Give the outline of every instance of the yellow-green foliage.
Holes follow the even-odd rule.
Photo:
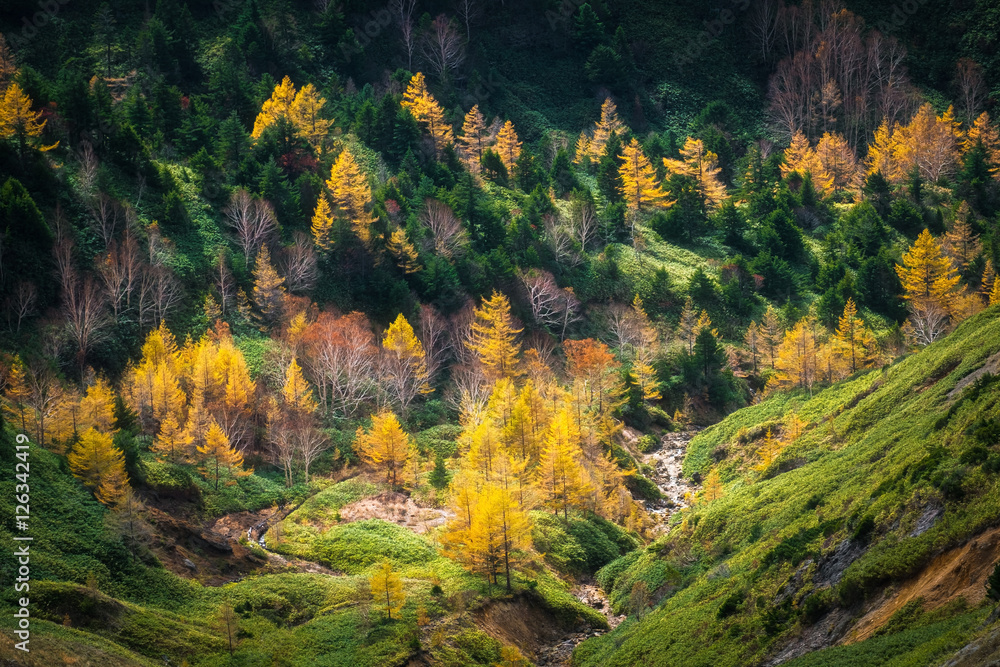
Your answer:
[[[816,620],[833,605],[849,606],[919,571],[940,550],[956,544],[1000,521],[1000,479],[990,470],[1000,470],[1000,454],[978,444],[973,434],[980,425],[1000,417],[1000,382],[989,376],[955,387],[1000,349],[1000,314],[995,307],[966,321],[950,336],[888,368],[862,375],[809,396],[801,392],[776,396],[738,412],[694,438],[684,467],[688,473],[707,470],[718,447],[739,451],[739,438],[747,439],[794,410],[809,426],[778,458],[783,462],[768,479],[722,460],[726,494],[715,502],[681,513],[671,533],[637,554],[629,554],[599,571],[597,579],[610,588],[615,608],[622,608],[635,581],[645,580],[657,609],[640,620],[631,619],[609,635],[585,642],[577,651],[574,665],[743,665],[760,661],[783,635]],[[950,625],[921,628],[918,634],[937,646],[951,646],[971,633],[975,620],[964,616]],[[817,576],[818,566],[837,547],[849,547],[859,555],[834,584]],[[917,520],[930,506],[944,507],[943,517],[922,534],[911,536]],[[671,581],[656,573],[667,565],[677,571]],[[893,637],[910,642],[899,633],[878,640],[884,648]]]

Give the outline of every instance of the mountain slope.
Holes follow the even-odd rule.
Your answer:
[[[705,474],[716,465],[725,483],[722,498],[695,506],[666,537],[607,566],[598,576],[620,609],[636,599],[635,582],[644,582],[651,595],[655,610],[639,619],[632,617],[611,634],[586,642],[576,651],[576,662],[583,665],[675,664],[694,665],[762,664],[781,653],[784,658],[849,637],[852,621],[892,599],[879,594],[934,567],[935,556],[988,530],[1000,520],[1000,485],[996,475],[1000,381],[984,371],[993,367],[1000,345],[1000,314],[995,307],[966,322],[948,337],[886,369],[863,373],[810,396],[802,393],[778,395],[734,414],[691,441],[685,470]],[[921,601],[894,615],[886,629],[891,635],[923,626],[921,641],[899,641],[894,654],[909,654],[913,664],[925,664],[963,645],[987,611],[971,610],[945,594],[934,611]],[[787,431],[780,419],[794,411],[807,426],[763,472],[751,467],[765,431]],[[972,606],[982,601],[982,585],[966,603]],[[989,543],[991,563],[998,557],[995,541]],[[865,637],[879,631],[878,623],[866,628]],[[800,664],[831,664],[806,660]]]

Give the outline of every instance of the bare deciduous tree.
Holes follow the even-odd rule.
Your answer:
[[[140,309],[140,321],[147,324],[152,328],[157,328],[167,315],[180,301],[182,297],[181,287],[173,273],[168,267],[160,265],[150,267],[143,273],[142,282],[140,289],[143,297]]]
[[[132,295],[139,286],[144,265],[138,243],[133,235],[127,234],[121,243],[112,241],[106,254],[98,260],[97,267],[107,289],[110,303],[116,319],[124,309],[131,305]]]
[[[90,196],[93,192],[96,185],[99,167],[99,162],[97,157],[90,142],[85,140],[81,145],[81,149],[79,155],[80,165],[78,174],[80,191],[86,196]]]
[[[441,13],[431,24],[429,30],[423,37],[421,45],[424,57],[430,69],[442,79],[447,79],[451,73],[458,69],[465,60],[465,50],[463,41],[450,18]]]
[[[249,265],[249,257],[256,254],[261,245],[277,230],[277,222],[272,206],[268,202],[256,199],[245,189],[240,188],[232,193],[228,206],[223,211],[226,223],[234,230],[237,236],[237,241],[244,253],[245,262]]]
[[[765,63],[771,60],[779,29],[780,21],[779,11],[781,4],[781,0],[757,0],[751,7],[747,21],[748,29],[756,45],[760,48],[761,58]]]
[[[570,222],[573,232],[574,237],[583,252],[587,251],[588,245],[592,243],[597,234],[598,226],[598,221],[595,208],[592,202],[583,202],[574,206]]]
[[[968,58],[962,58],[957,61],[955,83],[966,122],[971,125],[978,115],[986,98],[986,87],[984,82],[980,65]]]
[[[342,316],[329,312],[323,312],[306,330],[303,339],[307,354],[301,356],[306,370],[316,387],[319,400],[329,414],[347,418],[355,415],[360,407],[373,399],[377,388],[374,380],[378,351],[374,334],[365,316],[357,312]]]
[[[225,315],[230,306],[235,302],[237,285],[229,267],[226,250],[222,250],[217,257],[214,270],[216,287],[219,293],[220,301],[220,308],[223,315]]]
[[[481,10],[480,2],[476,0],[456,0],[456,10],[459,16],[464,22],[466,29],[466,37],[467,41],[471,41],[471,24],[479,17]]]
[[[532,270],[527,272],[519,272],[519,278],[525,290],[536,323],[557,329],[561,338],[565,338],[565,331],[569,324],[579,319],[580,303],[570,288],[560,288],[550,272]]]
[[[927,299],[916,299],[909,303],[911,315],[904,325],[903,332],[908,342],[914,345],[922,346],[931,344],[949,331],[949,321],[947,312],[935,301]]]
[[[439,371],[444,367],[453,343],[448,331],[448,325],[444,318],[431,305],[421,304],[418,323],[420,339],[425,351],[425,362],[429,377],[429,381],[433,381]]]
[[[105,337],[107,327],[110,323],[107,314],[107,302],[105,294],[100,285],[91,275],[81,277],[74,272],[70,276],[60,278],[63,284],[68,285],[68,289],[62,295],[63,308],[66,319],[67,330],[76,347],[76,358],[82,376],[85,365],[86,355],[94,345]]]
[[[35,305],[37,301],[37,290],[34,284],[25,280],[17,281],[13,291],[4,298],[4,307],[8,320],[8,324],[15,333],[19,333],[23,320],[35,313]]]
[[[552,215],[546,215],[543,220],[546,239],[558,263],[567,266],[578,266],[582,261],[582,257],[577,250],[577,246],[572,229],[563,224],[560,219]]]
[[[641,339],[641,326],[633,309],[620,303],[614,303],[607,307],[606,313],[607,323],[607,329],[612,346],[624,352],[636,346]]]
[[[331,442],[325,433],[310,424],[296,430],[296,448],[302,460],[305,482],[309,483],[309,471],[311,464],[315,462],[323,452],[327,451],[331,446]]]
[[[94,199],[90,207],[91,219],[91,226],[106,247],[111,243],[120,228],[125,222],[125,211],[119,202],[105,193],[100,193]]]
[[[295,232],[293,244],[283,249],[282,253],[285,272],[285,284],[292,293],[299,293],[307,291],[314,287],[319,276],[318,262],[313,243],[307,235],[301,232]]]
[[[461,222],[448,205],[435,199],[428,199],[420,218],[422,222],[431,232],[435,252],[448,259],[460,256],[464,253],[468,243],[468,235]]]
[[[407,69],[412,70],[412,60],[416,44],[415,35],[415,23],[413,17],[416,4],[416,0],[390,0],[390,6],[399,23],[401,31],[404,48],[407,54]]]

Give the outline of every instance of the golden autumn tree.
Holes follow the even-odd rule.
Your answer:
[[[286,370],[286,379],[282,389],[282,396],[288,408],[302,414],[311,414],[316,410],[317,404],[312,390],[304,376],[301,367],[294,357]]]
[[[190,444],[187,439],[184,428],[175,415],[169,415],[162,420],[159,432],[153,442],[153,450],[156,455],[163,458],[172,463],[179,463],[184,457]]]
[[[251,135],[252,139],[257,140],[268,127],[275,124],[281,117],[288,118],[296,95],[294,84],[289,77],[285,76],[281,82],[277,84],[269,99],[264,102],[261,109],[256,118]]]
[[[73,475],[82,481],[85,485],[94,490],[98,489],[105,482],[111,480],[127,480],[123,452],[115,446],[111,435],[97,431],[93,428],[89,428],[80,435],[79,440],[68,455],[68,462]]]
[[[433,391],[429,384],[429,375],[426,363],[426,354],[422,344],[406,318],[400,313],[386,331],[382,342],[387,385],[402,414],[406,414],[412,401],[421,394],[427,394]]]
[[[925,103],[918,110],[908,125],[899,128],[896,155],[902,174],[909,174],[915,167],[924,179],[935,183],[941,176],[951,173],[957,164],[959,155],[958,145],[959,129],[951,107],[938,117],[929,103]]]
[[[321,252],[326,253],[332,249],[333,243],[331,236],[333,225],[333,215],[329,201],[325,193],[320,193],[314,213],[311,222],[311,232],[314,243]]]
[[[660,400],[661,396],[653,364],[658,354],[659,348],[659,342],[657,334],[644,308],[641,298],[636,294],[633,301],[632,309],[637,328],[636,339],[633,345],[633,353],[631,363],[631,371],[644,401]]]
[[[870,175],[878,172],[891,182],[899,182],[905,175],[902,171],[897,159],[899,152],[898,144],[900,135],[890,129],[887,120],[883,120],[874,134],[872,141],[868,146],[867,156],[865,160],[865,166],[866,174]],[[898,132],[898,122],[896,126]]]
[[[761,446],[757,451],[758,463],[755,468],[760,471],[766,470],[778,457],[782,451],[785,445],[781,440],[773,435],[770,427],[766,433],[765,438]]]
[[[830,184],[829,188],[833,191],[843,190],[855,191],[861,186],[861,173],[854,150],[843,136],[837,133],[825,132],[818,142],[815,151],[817,159],[824,177],[828,177]]]
[[[126,372],[124,397],[129,405],[142,419],[146,432],[151,433],[156,431],[155,426],[168,415],[174,415],[179,421],[183,420],[182,412],[187,399],[180,385],[178,353],[175,338],[162,321],[160,326],[148,334],[142,348],[140,361]]]
[[[619,167],[619,175],[622,183],[620,190],[630,211],[639,211],[651,207],[669,207],[673,202],[667,199],[667,194],[657,182],[655,172],[650,162],[643,152],[637,140],[633,138],[630,143],[622,149],[622,163]]]
[[[989,297],[989,306],[994,306],[1000,304],[1000,280],[995,280]]]
[[[384,474],[386,483],[394,487],[402,486],[407,476],[407,464],[415,454],[410,438],[403,430],[395,414],[387,409],[377,414],[372,415],[372,426],[367,432],[359,427],[356,433],[354,446],[360,457],[365,463]]]
[[[27,422],[25,412],[25,408],[31,396],[31,391],[28,381],[27,368],[19,355],[15,355],[9,372],[5,394],[8,403],[7,407],[21,424],[21,432],[27,432]]]
[[[815,318],[810,315],[799,320],[793,328],[785,332],[777,353],[775,368],[777,372],[768,382],[768,388],[794,386],[811,389],[817,375],[817,365],[818,345]]]
[[[466,115],[463,122],[462,132],[458,139],[461,146],[466,165],[472,174],[478,174],[481,170],[481,161],[484,151],[491,145],[489,129],[486,124],[485,118],[479,108],[477,103]]]
[[[943,251],[941,244],[925,229],[903,255],[903,265],[896,264],[895,269],[904,289],[904,298],[911,301],[918,300],[931,301],[947,311],[948,298],[956,292],[959,280],[956,269],[950,259]]]
[[[778,312],[773,305],[769,304],[762,319],[760,327],[761,337],[764,349],[770,362],[770,368],[775,369],[777,353],[785,331]]]
[[[969,207],[967,202],[962,202],[957,218],[951,228],[946,232],[942,250],[955,262],[959,270],[967,270],[982,251],[982,245],[979,238],[968,221]]]
[[[878,352],[875,338],[857,315],[857,309],[853,298],[849,298],[846,304],[842,315],[839,320],[835,335],[836,344],[834,352],[848,363],[853,374],[858,369],[870,366],[877,357]]]
[[[451,127],[446,121],[443,108],[428,90],[423,73],[417,72],[411,79],[405,92],[401,103],[428,132],[433,140],[435,151],[439,154],[454,141]]]
[[[392,619],[394,614],[399,615],[405,602],[405,594],[400,576],[393,568],[390,562],[386,560],[379,565],[369,579],[370,588],[373,602],[385,610],[388,619]]]
[[[1000,178],[1000,131],[992,124],[988,112],[983,112],[973,123],[963,138],[962,148],[964,152],[968,152],[978,145],[982,145],[985,152],[989,171],[994,178]]]
[[[517,360],[520,350],[520,345],[517,338],[522,329],[516,327],[510,311],[510,303],[506,296],[494,290],[490,298],[485,300],[475,309],[470,338],[466,343],[470,350],[477,354],[486,371],[488,377],[494,380],[517,375]]]
[[[0,102],[0,139],[16,139],[21,157],[23,158],[28,142],[40,137],[47,121],[41,120],[42,111],[36,112],[32,110],[32,101],[16,81],[10,83],[7,87]],[[43,151],[51,150],[55,145],[38,147]]]
[[[563,347],[567,358],[567,371],[571,380],[574,409],[576,411],[577,427],[584,431],[585,423],[581,412],[585,411],[594,419],[598,437],[608,439],[618,427],[611,415],[624,401],[625,388],[619,372],[619,366],[609,348],[603,343],[594,339],[567,340]]]
[[[591,156],[592,153],[591,140],[586,132],[581,132],[576,142],[573,163],[579,165],[589,165],[592,159]]]
[[[370,210],[372,199],[371,189],[368,179],[355,159],[350,149],[345,147],[332,166],[331,175],[326,184],[341,215],[349,221],[354,232],[363,242],[368,243],[371,237],[370,228],[375,219]]]
[[[260,320],[263,325],[270,326],[276,323],[281,317],[283,312],[285,292],[284,279],[277,271],[271,261],[271,256],[267,244],[262,244],[256,256],[253,272],[253,300],[260,314]]]
[[[306,141],[317,153],[321,153],[333,122],[323,117],[323,111],[326,101],[319,93],[313,84],[309,83],[304,86],[296,95],[288,110],[289,118],[295,127],[297,135]]]
[[[503,125],[497,137],[495,149],[509,174],[513,174],[513,169],[519,159],[521,151],[521,143],[512,122],[508,120]]]
[[[718,165],[718,156],[705,148],[701,140],[688,137],[680,150],[681,160],[664,158],[663,162],[669,173],[685,176],[693,180],[697,191],[701,199],[702,209],[706,213],[715,210],[726,197],[726,189],[720,178],[721,169]]]
[[[534,380],[528,379],[523,385],[511,410],[510,418],[504,429],[504,438],[509,444],[511,450],[520,458],[533,464],[538,461],[543,441],[548,428],[550,413],[545,399],[535,385]]]
[[[833,177],[826,172],[818,154],[810,144],[809,139],[798,129],[793,136],[790,146],[784,151],[784,162],[781,167],[782,176],[787,177],[791,172],[796,172],[802,175],[810,174],[815,187],[826,194],[833,190]]]
[[[232,477],[246,476],[252,474],[253,470],[243,470],[243,455],[231,446],[229,440],[216,420],[211,417],[204,439],[204,444],[197,447],[204,466],[203,474],[207,477],[214,477],[214,487],[218,490],[222,471],[226,470]]]
[[[114,415],[115,397],[114,391],[106,380],[102,377],[98,376],[94,382],[88,387],[85,395],[80,403],[78,430],[85,430],[92,427],[107,434],[113,432],[115,419]]]
[[[720,475],[717,468],[713,468],[706,477],[701,494],[701,498],[704,502],[709,503],[722,497],[724,493]]]
[[[589,492],[589,487],[585,471],[581,464],[583,455],[579,442],[580,435],[573,417],[567,409],[562,409],[553,418],[536,473],[537,485],[543,496],[543,504],[557,515],[562,511],[564,519],[568,520],[569,509],[583,504]]]
[[[626,128],[618,116],[616,104],[609,96],[602,104],[600,120],[595,124],[589,144],[590,156],[596,160],[600,160],[604,153],[608,142],[613,136],[622,134]]]
[[[418,252],[415,247],[409,240],[405,231],[403,228],[398,228],[391,233],[386,245],[389,252],[396,260],[398,266],[407,274],[413,274],[419,272],[422,268],[418,261],[419,257]]]

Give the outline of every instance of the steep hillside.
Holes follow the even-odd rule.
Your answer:
[[[956,332],[913,356],[885,368],[863,373],[811,395],[801,392],[775,396],[740,411],[698,435],[690,444],[685,469],[704,476],[716,468],[724,483],[721,497],[683,514],[669,535],[605,567],[597,575],[618,608],[628,608],[639,582],[648,590],[652,609],[626,621],[609,635],[588,641],[576,650],[574,665],[720,665],[773,664],[825,646],[840,645],[787,663],[798,665],[863,664],[934,664],[966,643],[989,612],[982,605],[986,579],[1000,555],[996,534],[1000,515],[999,451],[1000,377],[994,374],[1000,348],[1000,312],[993,308],[962,324]],[[787,414],[796,414],[804,423],[802,431],[766,469],[750,467],[767,431],[789,437]]]

